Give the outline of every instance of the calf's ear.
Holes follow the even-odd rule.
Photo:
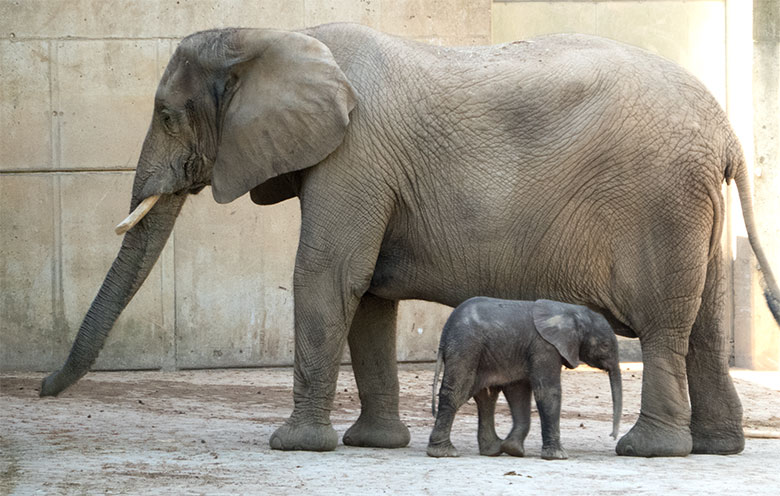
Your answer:
[[[563,359],[565,365],[569,368],[575,368],[579,363],[579,357],[580,337],[576,325],[575,317],[568,304],[547,300],[537,300],[532,309],[532,313],[534,324],[541,337],[555,347]]]

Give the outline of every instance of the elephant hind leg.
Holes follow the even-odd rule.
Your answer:
[[[665,456],[686,456],[691,452],[692,444],[689,426],[690,420],[690,407],[688,401],[685,365],[685,356],[687,347],[688,333],[681,330],[656,328],[654,336],[641,340],[644,370],[642,382],[641,410],[637,422],[619,441],[615,449],[619,455],[648,457]]]
[[[406,446],[410,440],[409,430],[401,421],[399,415],[399,389],[396,359],[396,324],[397,302],[383,299],[366,293],[361,299],[350,329],[348,340],[353,369],[361,403],[361,412],[357,421],[344,434],[343,439],[344,445],[367,447],[397,448]]]
[[[701,454],[733,454],[741,452],[744,448],[744,438],[742,426],[742,407],[729,373],[729,352],[724,320],[725,289],[721,256],[718,251],[708,264],[706,281],[700,308],[690,336],[689,349],[686,359],[689,390],[692,412],[690,428],[693,440],[693,452]]]
[[[495,411],[497,399],[500,392],[500,388],[492,388],[488,387],[479,391],[474,397],[478,410],[478,443],[480,455],[489,456],[497,456],[502,453],[501,446],[501,441],[496,432],[495,427]]]
[[[706,253],[702,250],[698,261],[676,251],[674,258],[668,255],[662,258],[666,263],[662,265],[645,264],[644,271],[638,272],[635,281],[652,281],[652,284],[638,286],[632,296],[633,304],[626,313],[632,316],[632,325],[640,339],[644,365],[640,415],[635,425],[617,442],[616,451],[619,455],[651,457],[660,456],[687,456],[693,448],[690,427],[691,412],[688,395],[686,364],[691,331],[699,310],[706,274]],[[684,243],[680,243],[681,248],[691,248]]]
[[[458,457],[459,453],[451,441],[451,431],[455,415],[458,410],[469,398],[468,390],[463,383],[462,376],[454,380],[447,373],[446,368],[439,394],[439,406],[434,426],[430,435],[427,450],[428,457]],[[460,376],[463,374],[455,374]]]

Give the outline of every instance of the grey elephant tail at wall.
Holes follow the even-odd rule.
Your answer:
[[[436,416],[436,392],[439,374],[441,370],[443,362],[443,351],[440,346],[437,356],[437,360],[435,368],[433,381],[432,392],[432,414],[435,419]]]
[[[776,322],[780,325],[780,301],[769,289],[764,281],[763,285],[764,287],[764,295],[768,306]]]
[[[738,191],[744,220],[749,241],[758,262],[763,279],[763,285],[764,295],[768,306],[777,324],[780,325],[780,291],[766,256],[758,238],[752,203],[752,196],[747,167],[742,151],[737,144],[732,156],[728,160],[729,164],[726,168],[725,177],[727,184],[731,178],[735,179]]]

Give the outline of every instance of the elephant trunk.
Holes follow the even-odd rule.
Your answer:
[[[121,313],[140,287],[150,272],[159,256],[173,228],[177,216],[186,198],[186,194],[164,194],[159,200],[150,213],[125,235],[121,248],[106,276],[81,325],[67,360],[61,368],[44,379],[41,387],[40,396],[55,396],[85,375],[93,364],[102,348],[111,329]],[[139,202],[137,197],[131,206],[135,207]]]
[[[609,370],[609,375],[613,406],[613,429],[611,436],[616,440],[619,433],[620,422],[622,413],[622,378],[619,363],[615,363]]]

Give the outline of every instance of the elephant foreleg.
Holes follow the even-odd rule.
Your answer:
[[[543,380],[539,377],[532,378],[531,385],[540,419],[543,443],[541,455],[543,459],[552,460],[567,459],[568,455],[562,446],[560,440],[561,385],[560,380],[560,372],[556,375],[552,375]]]
[[[744,448],[744,438],[742,426],[742,407],[729,373],[727,340],[723,323],[724,293],[722,260],[719,254],[709,261],[705,286],[701,305],[690,336],[688,354],[686,358],[688,381],[692,412],[690,427],[693,441],[693,453],[708,454],[733,454],[741,452]]]
[[[531,404],[532,394],[529,380],[521,380],[504,386],[503,391],[509,405],[511,411],[513,422],[513,426],[509,434],[502,444],[502,451],[510,455],[520,457],[524,456],[524,442],[530,429],[531,415]]]
[[[333,290],[325,292],[317,290],[319,283],[303,285],[296,281],[295,321],[294,409],[288,420],[271,436],[270,444],[273,449],[293,450],[328,451],[335,449],[339,437],[330,422],[330,414],[334,398],[340,360],[346,338],[345,316],[339,313],[336,304],[318,310],[313,302],[326,300],[326,294],[333,294]]]
[[[379,221],[381,213],[361,203],[361,199],[347,194],[331,196],[334,188],[310,182],[306,194],[302,194],[301,204],[302,214],[301,233],[296,259],[294,279],[295,351],[294,384],[294,409],[289,419],[271,437],[270,444],[273,449],[334,450],[339,438],[329,421],[334,398],[339,367],[348,334],[362,298],[369,286],[386,226]],[[372,358],[380,362],[395,363],[386,356],[395,356],[394,336],[382,325],[373,331],[381,342],[372,349],[385,355]],[[365,308],[372,307],[368,314],[383,310],[389,315],[392,304],[373,301],[364,305],[359,321],[366,321]],[[388,394],[396,398],[394,406],[397,418],[398,382],[390,382]],[[340,217],[351,220],[347,223],[335,222],[327,216],[328,212],[340,212]],[[396,375],[395,369],[384,369],[384,377]],[[358,360],[370,361],[371,357],[358,353]],[[314,214],[325,211],[320,216]]]
[[[399,415],[399,389],[396,360],[396,322],[397,302],[383,299],[366,293],[361,299],[350,329],[348,340],[353,369],[361,403],[361,413],[355,424],[350,427],[343,436],[344,445],[367,447],[398,448],[406,446],[410,439],[409,429],[401,422]]]

